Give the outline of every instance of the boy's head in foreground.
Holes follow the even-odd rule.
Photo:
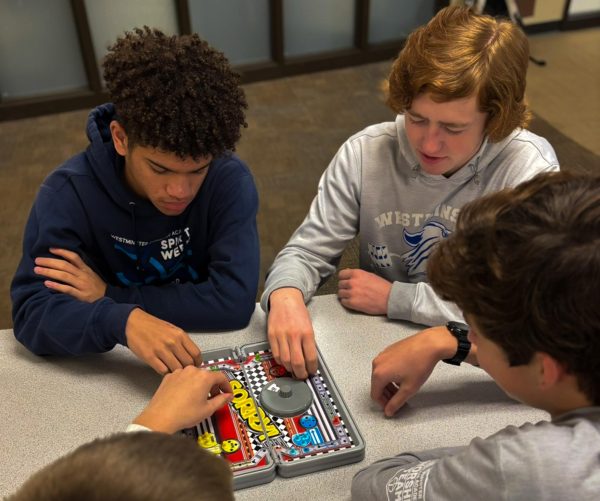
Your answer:
[[[187,438],[152,432],[122,433],[85,444],[39,471],[26,481],[23,485],[9,500],[14,501],[41,500],[45,501],[94,500],[160,501],[170,499],[197,501],[218,499],[225,501],[233,501],[232,474],[226,461],[201,449],[192,441]]]
[[[455,233],[446,241],[441,243],[430,261],[428,271],[431,285],[443,299],[455,302],[462,310],[471,328],[470,339],[476,345],[479,363],[507,393],[527,404],[546,410],[554,416],[582,407],[600,404],[600,308],[598,304],[600,277],[600,177],[576,176],[562,172],[541,175],[513,189],[506,189],[468,204],[461,211]]]

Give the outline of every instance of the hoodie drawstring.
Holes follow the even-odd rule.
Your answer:
[[[412,172],[411,177],[412,179],[416,179],[418,177],[418,173],[420,168],[420,166],[418,163],[411,168]]]
[[[480,179],[478,167],[479,163],[479,158],[478,156],[474,163],[470,166],[473,173],[473,177],[472,179],[475,185],[479,185],[480,183]]]

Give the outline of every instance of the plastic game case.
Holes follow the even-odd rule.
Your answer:
[[[182,431],[197,442],[199,446],[220,456],[230,463],[234,479],[234,488],[238,489],[270,482],[277,476],[292,477],[360,461],[365,457],[365,443],[332,378],[319,351],[317,373],[305,380],[313,396],[311,405],[299,414],[289,417],[283,417],[267,412],[261,404],[260,393],[269,385],[277,384],[277,379],[291,377],[287,370],[275,361],[266,342],[262,342],[238,347],[203,352],[204,368],[224,372],[230,382],[234,395],[232,401],[195,427]]]

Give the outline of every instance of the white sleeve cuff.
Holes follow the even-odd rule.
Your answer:
[[[141,432],[143,431],[148,432],[152,432],[152,430],[151,429],[139,424],[132,423],[127,426],[127,427],[125,431],[126,433],[135,432]]]

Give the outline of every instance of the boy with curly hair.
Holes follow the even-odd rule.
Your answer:
[[[439,245],[430,261],[428,271],[431,285],[441,298],[454,302],[462,309],[469,326],[470,355],[508,394],[524,403],[548,411],[552,420],[516,427],[510,426],[486,439],[475,438],[469,446],[404,454],[377,462],[357,474],[353,481],[352,494],[355,499],[383,500],[394,499],[412,500],[497,499],[518,500],[563,499],[596,500],[600,491],[600,310],[598,306],[598,285],[600,281],[600,177],[575,176],[567,173],[545,173],[513,189],[507,189],[470,203],[461,210],[455,233]]]
[[[308,215],[275,260],[268,273],[261,305],[268,315],[268,335],[275,358],[302,379],[316,370],[316,351],[313,328],[306,305],[324,279],[333,273],[347,244],[359,233],[360,241],[360,269],[340,270],[338,294],[342,306],[356,311],[428,325],[463,319],[455,304],[441,300],[426,282],[426,263],[436,244],[452,233],[460,209],[466,202],[530,178],[539,172],[558,170],[558,161],[549,142],[524,129],[530,116],[524,99],[529,50],[525,34],[512,22],[475,14],[466,8],[444,8],[427,25],[414,30],[394,63],[389,78],[388,105],[398,114],[396,120],[371,126],[346,140],[324,173]]]
[[[254,181],[246,165],[232,153],[245,121],[246,98],[225,57],[196,35],[169,36],[147,27],[124,34],[109,50],[104,63],[104,76],[111,101],[91,111],[86,128],[90,146],[51,173],[40,188],[25,229],[22,258],[11,286],[15,337],[35,354],[77,354],[108,351],[118,343],[126,346],[160,374],[200,362],[200,350],[185,331],[238,329],[247,325],[255,307],[259,265],[259,245],[256,223],[258,199]]]

